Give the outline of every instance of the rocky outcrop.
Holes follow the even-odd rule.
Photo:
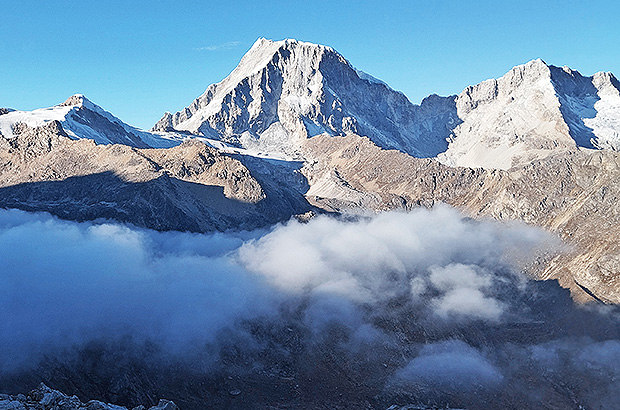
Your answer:
[[[5,394],[0,394],[0,410],[101,410],[127,410],[127,408],[112,404],[105,403],[97,400],[91,400],[86,403],[81,402],[77,396],[69,396],[57,390],[52,389],[41,383],[41,385],[26,395],[22,394],[13,396]],[[147,410],[178,410],[178,407],[171,401],[162,399],[156,406],[152,406]],[[133,410],[146,410],[145,406],[141,405],[134,408]]]

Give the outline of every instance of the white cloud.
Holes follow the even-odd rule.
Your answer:
[[[195,47],[194,50],[197,51],[215,51],[232,49],[237,47],[242,43],[239,41],[230,41],[228,42],[200,47]]]
[[[173,232],[162,233],[112,224],[75,223],[57,220],[49,215],[0,210],[0,286],[5,290],[0,299],[0,309],[7,317],[0,327],[0,342],[8,346],[0,355],[15,362],[34,359],[48,347],[78,344],[89,339],[131,333],[140,340],[153,340],[168,349],[181,350],[192,343],[212,343],[222,330],[233,328],[241,321],[259,317],[276,318],[281,304],[301,309],[304,325],[316,336],[332,324],[339,324],[353,334],[378,336],[381,332],[375,328],[372,316],[380,314],[391,300],[398,298],[448,318],[456,314],[470,318],[496,320],[503,306],[492,298],[492,273],[485,267],[506,265],[502,258],[511,248],[515,236],[521,246],[536,247],[547,236],[529,234],[532,239],[522,240],[522,231],[533,230],[521,226],[508,228],[492,223],[475,223],[463,219],[454,209],[440,208],[407,213],[393,212],[349,222],[323,216],[304,224],[293,221],[273,228],[270,232],[196,234]]]
[[[499,370],[492,365],[479,351],[460,341],[446,341],[438,343],[427,345],[422,348],[419,355],[408,363],[405,367],[396,373],[395,377],[398,383],[406,384],[425,384],[444,391],[456,390],[460,391],[492,386],[500,382],[504,378]]]
[[[503,312],[504,305],[492,296],[492,288],[493,280],[502,281],[501,277],[492,275],[482,269],[475,266],[459,264],[451,264],[445,267],[431,267],[429,280],[435,288],[443,293],[440,297],[436,297],[431,302],[437,314],[445,318],[451,317],[462,318],[473,318],[497,321]],[[486,295],[485,291],[491,295]]]
[[[388,381],[396,382],[403,392],[431,403],[439,397],[447,403],[481,404],[480,391],[508,389],[524,401],[523,394],[511,384],[534,386],[549,379],[556,385],[573,385],[590,380],[582,391],[593,408],[611,408],[615,404],[620,376],[620,330],[616,310],[575,307],[555,282],[530,282],[519,276],[517,262],[549,242],[550,236],[540,230],[522,225],[463,219],[456,210],[441,206],[431,211],[422,209],[407,213],[393,212],[349,222],[321,216],[305,224],[292,221],[267,231],[203,234],[149,231],[111,223],[97,224],[60,221],[48,215],[0,209],[0,364],[0,383],[8,370],[36,363],[45,354],[64,360],[92,341],[116,341],[128,336],[139,346],[146,341],[156,345],[163,363],[177,366],[181,357],[195,370],[198,363],[209,372],[223,351],[238,353],[238,369],[302,375],[319,359],[354,373],[363,384],[392,391]],[[488,393],[484,403],[493,403],[495,393]]]

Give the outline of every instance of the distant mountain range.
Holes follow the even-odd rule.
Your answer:
[[[535,274],[545,278],[557,278],[581,300],[597,299],[614,303],[620,302],[619,266],[620,184],[620,82],[609,72],[586,77],[567,67],[554,67],[539,59],[515,67],[501,78],[488,80],[448,97],[432,95],[416,105],[381,81],[358,70],[331,47],[292,40],[274,41],[259,39],[227,78],[211,86],[186,108],[173,114],[167,112],[148,132],[130,126],[79,94],[56,106],[32,111],[0,110],[0,206],[50,212],[65,219],[86,220],[108,218],[156,229],[198,231],[258,228],[296,216],[303,219],[322,212],[355,213],[433,205],[441,200],[462,209],[471,216],[521,220],[551,229],[575,247],[572,252],[544,262]]]

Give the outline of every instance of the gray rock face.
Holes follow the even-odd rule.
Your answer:
[[[266,39],[259,39],[231,74],[220,83],[209,86],[205,92],[186,108],[174,114],[166,113],[152,131],[185,131],[233,143],[252,150],[281,152],[293,156],[297,155],[301,141],[318,134],[338,135],[355,134],[366,135],[381,147],[398,149],[419,157],[431,157],[447,149],[446,138],[458,121],[453,97],[430,96],[419,106],[413,105],[403,94],[393,90],[383,83],[355,69],[345,58],[329,47],[291,40],[274,42]]]
[[[526,64],[515,67],[500,79],[492,79],[467,88],[456,98],[458,117],[462,122],[453,131],[447,151],[438,155],[438,159],[447,165],[474,167],[508,169],[513,166],[523,165],[554,153],[579,147],[617,150],[620,145],[620,102],[618,82],[611,73],[598,73],[591,77],[585,77],[567,67],[561,68],[549,65],[541,60],[534,60]]]
[[[42,383],[37,389],[33,390],[27,395],[19,395],[15,396],[5,395],[0,395],[0,410],[128,410],[127,408],[112,404],[105,403],[96,400],[92,400],[85,403],[81,402],[77,396],[69,396],[57,390],[51,389]],[[158,405],[150,407],[149,410],[178,410],[178,408],[173,402],[163,399],[159,401]],[[145,406],[138,406],[133,410],[145,410]]]

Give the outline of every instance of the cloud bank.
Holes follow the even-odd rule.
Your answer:
[[[102,385],[123,375],[128,395],[111,397],[131,403],[137,381],[166,374],[152,389],[187,400],[192,409],[191,393],[175,391],[177,385],[211,386],[211,400],[216,400],[218,389],[236,379],[279,389],[271,395],[247,393],[248,404],[289,391],[291,400],[327,400],[348,405],[354,400],[365,400],[379,407],[395,402],[482,408],[511,402],[529,405],[538,401],[535,391],[543,383],[563,399],[572,400],[571,394],[557,393],[559,386],[572,386],[578,375],[599,382],[601,373],[611,377],[585,391],[579,399],[594,405],[609,403],[620,375],[618,322],[615,310],[578,308],[555,282],[531,282],[520,273],[520,264],[541,250],[555,249],[558,241],[543,231],[523,225],[469,220],[447,206],[434,209],[386,213],[373,217],[347,221],[321,216],[305,224],[291,221],[266,231],[206,234],[156,232],[110,223],[78,223],[62,221],[47,215],[0,209],[0,346],[0,388],[24,386],[44,374],[56,374],[45,381],[61,388],[67,379],[84,380],[80,391],[107,391]],[[97,366],[85,369],[84,360]]]

